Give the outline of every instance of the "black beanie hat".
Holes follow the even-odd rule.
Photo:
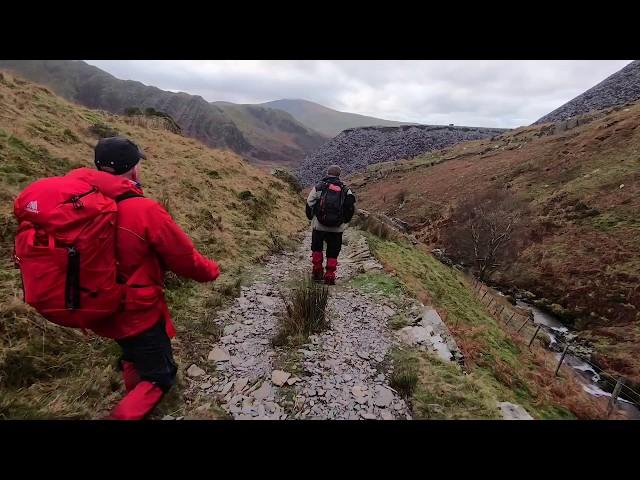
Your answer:
[[[137,164],[141,158],[146,160],[146,157],[142,150],[134,143],[125,137],[118,136],[116,137],[104,138],[99,141],[95,148],[95,164],[98,170],[118,175],[127,172]]]

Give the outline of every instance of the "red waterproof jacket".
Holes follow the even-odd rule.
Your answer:
[[[175,336],[175,329],[171,321],[164,296],[164,273],[168,270],[180,276],[203,282],[214,281],[219,275],[219,268],[215,261],[202,257],[189,238],[160,204],[148,198],[134,197],[118,202],[118,226],[116,242],[116,255],[120,280],[127,285],[123,311],[92,329],[96,334],[113,339],[120,339],[137,335],[164,319],[166,324],[167,334],[171,337]],[[126,193],[143,194],[139,185],[127,179],[88,168],[72,170],[68,175],[81,179],[97,187],[103,193],[113,198]]]

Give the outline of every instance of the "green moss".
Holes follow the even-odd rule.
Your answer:
[[[380,273],[365,273],[357,276],[351,280],[351,285],[367,293],[381,294],[390,297],[395,297],[401,294],[403,290],[399,282],[388,275]]]

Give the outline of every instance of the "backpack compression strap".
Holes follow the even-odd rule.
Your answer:
[[[135,193],[133,192],[126,192],[116,197],[115,200],[116,203],[120,203],[122,201],[132,198],[137,198],[139,197],[144,198],[144,195]]]

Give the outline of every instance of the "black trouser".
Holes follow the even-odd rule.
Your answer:
[[[122,349],[121,361],[127,361],[133,363],[140,379],[154,383],[166,393],[174,385],[177,369],[172,353],[171,342],[166,332],[164,320],[160,320],[156,325],[136,336],[124,339],[116,340]]]
[[[337,259],[342,247],[342,232],[329,232],[313,229],[311,247],[312,252],[320,251],[324,251],[324,242],[327,242],[326,257],[329,258],[335,258]]]

